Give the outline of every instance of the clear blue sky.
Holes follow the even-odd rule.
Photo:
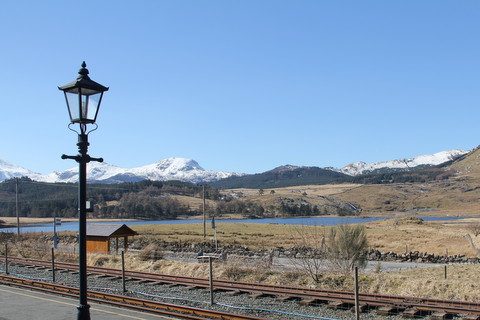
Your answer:
[[[56,86],[73,80],[82,61],[86,60],[92,79],[111,87],[104,99],[98,120],[99,129],[90,136],[91,156],[103,156],[107,162],[126,167],[148,164],[169,156],[193,157],[206,169],[245,172],[260,172],[284,164],[327,166],[341,166],[354,161],[379,161],[458,148],[468,149],[480,145],[480,1],[474,1],[213,1],[15,1],[2,1],[0,15],[1,107],[0,158],[42,173],[74,167],[74,162],[59,160],[62,153],[75,154],[76,136],[67,129],[68,117],[63,96]]]

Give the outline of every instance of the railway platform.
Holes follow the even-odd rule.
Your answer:
[[[76,299],[43,293],[4,285],[0,285],[0,320],[71,320],[77,318],[76,307],[78,303]],[[90,303],[90,307],[91,318],[95,320],[145,320],[176,319],[174,318],[151,314],[94,303]]]

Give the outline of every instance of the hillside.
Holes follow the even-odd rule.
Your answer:
[[[180,215],[193,215],[201,212],[202,202],[201,196],[202,192],[202,187],[194,184],[176,181],[159,182],[153,181],[144,181],[135,183],[109,184],[89,184],[87,188],[87,199],[91,201],[94,207],[94,212],[88,215],[94,218],[137,218],[154,219],[175,218]],[[19,211],[21,216],[28,217],[50,217],[54,214],[63,217],[72,217],[77,215],[78,198],[78,185],[70,183],[46,183],[33,181],[28,178],[20,178],[19,183]],[[15,180],[11,179],[0,183],[0,216],[15,216]],[[217,190],[206,187],[207,205],[214,206],[215,200],[219,199],[220,195]]]
[[[335,171],[314,167],[282,166],[261,174],[229,178],[218,181],[207,187],[207,212],[219,214],[238,214],[249,217],[298,216],[326,214],[352,215],[383,214],[391,212],[424,213],[474,214],[480,212],[480,148],[439,166],[421,166],[407,170],[370,173],[353,177]],[[197,214],[202,211],[201,186],[187,182],[173,181],[162,182],[146,180],[139,182],[108,184],[88,183],[88,197],[96,208],[90,217],[109,218],[135,218],[158,219]],[[28,178],[21,178],[19,192],[20,212],[22,216],[48,217],[54,214],[65,217],[75,216],[77,212],[77,185],[72,183],[53,183],[35,182]],[[15,180],[6,180],[0,184],[0,216],[11,216],[15,214]]]
[[[476,149],[457,159],[435,167],[421,167],[408,171],[381,173],[373,173],[354,177],[352,181],[356,184],[346,183],[320,186],[310,185],[272,189],[265,189],[263,195],[259,194],[258,189],[231,189],[224,192],[240,192],[244,198],[266,206],[288,201],[297,205],[301,203],[309,203],[337,213],[329,204],[333,204],[336,208],[352,206],[356,208],[349,214],[383,214],[395,212],[429,214],[452,214],[456,215],[480,213],[480,149]]]
[[[390,211],[413,212],[445,212],[453,214],[480,214],[480,150],[478,148],[459,158],[434,169],[438,174],[435,179],[430,180],[419,183],[398,183],[365,185],[334,196],[343,201],[348,200],[362,208],[364,212],[379,212]]]
[[[465,178],[471,180],[480,180],[480,147],[473,150],[469,153],[457,160],[452,163],[449,167],[450,169],[454,170],[459,178]]]
[[[350,176],[342,173],[327,169],[316,167],[299,167],[288,165],[278,167],[272,170],[261,173],[251,175],[235,176],[212,182],[211,185],[218,188],[275,188],[300,185],[320,184],[324,184],[348,182],[350,180]]]

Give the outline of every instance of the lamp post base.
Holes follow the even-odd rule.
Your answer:
[[[78,311],[77,318],[77,320],[90,320],[90,314],[89,310],[90,306],[88,304],[86,305],[81,305],[77,307]]]

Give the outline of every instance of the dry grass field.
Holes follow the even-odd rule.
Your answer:
[[[426,252],[443,255],[447,252],[451,255],[465,255],[469,257],[477,257],[477,251],[472,245],[470,238],[476,248],[480,248],[480,236],[476,237],[469,229],[470,224],[480,224],[480,218],[463,219],[458,221],[440,222],[425,222],[418,224],[411,222],[407,219],[398,218],[379,222],[374,222],[365,224],[368,239],[370,246],[383,252],[389,252],[404,253],[406,249],[410,251]],[[269,224],[223,223],[220,220],[217,224],[217,238],[222,245],[237,245],[246,246],[252,250],[269,250],[280,247],[287,248],[302,245],[305,238],[311,241],[318,241],[322,235],[326,233],[330,227],[315,227]],[[203,226],[199,224],[191,224],[187,225],[155,225],[137,226],[133,228],[147,239],[157,239],[168,242],[180,242],[197,243],[203,241]],[[212,230],[208,228],[209,237],[212,237]]]
[[[424,268],[413,269],[391,272],[385,272],[381,271],[361,274],[360,281],[360,292],[386,294],[455,300],[474,301],[480,300],[480,287],[477,283],[478,276],[480,269],[480,265],[448,265],[447,279],[444,279],[444,267]],[[241,261],[231,261],[227,262],[215,262],[214,271],[214,278],[256,283],[265,283],[277,285],[286,285],[325,289],[352,290],[353,286],[353,279],[351,274],[326,273],[322,275],[319,283],[315,283],[301,271],[274,271],[265,264],[260,263],[256,266],[245,267]],[[189,263],[165,260],[149,261],[143,261],[131,254],[127,261],[127,269],[132,269],[176,275],[186,275],[204,278],[208,278],[208,265],[203,263]],[[118,257],[90,256],[90,264],[98,264],[99,260],[103,266],[120,268],[120,261]]]
[[[342,194],[347,191],[360,187],[362,185],[352,184],[329,184],[327,185],[314,185],[298,186],[269,189],[263,189],[264,193],[260,194],[259,189],[248,189],[244,188],[236,189],[228,189],[223,191],[223,193],[230,195],[262,205],[265,208],[274,207],[278,207],[282,200],[288,199],[298,203],[299,202],[307,202],[312,205],[323,206],[334,206],[338,204],[336,199],[331,196]]]
[[[448,279],[443,279],[443,264],[433,268],[422,268],[399,271],[382,271],[381,262],[376,271],[361,274],[360,285],[363,292],[474,301],[480,300],[480,287],[476,283],[480,269],[480,265],[452,265],[448,267]],[[475,247],[480,247],[480,241],[468,229],[469,224],[480,223],[480,219],[470,219],[453,222],[424,222],[419,224],[410,219],[392,219],[385,221],[365,224],[370,246],[385,251],[404,252],[406,244],[410,250],[425,251],[431,253],[443,254],[447,248],[450,254],[464,254],[475,257],[476,252],[464,236],[469,235],[473,238]],[[224,262],[215,262],[215,278],[256,283],[260,282],[272,284],[331,289],[351,290],[353,285],[352,275],[325,271],[317,284],[303,270],[297,270],[272,268],[268,261],[263,259],[243,261],[242,258],[232,258]],[[218,223],[220,245],[235,244],[255,249],[270,249],[281,246],[287,248],[298,244],[304,234],[310,241],[317,241],[318,237],[328,231],[328,227],[295,227],[284,225],[241,224]],[[126,269],[177,275],[184,275],[208,278],[208,265],[203,263],[175,261],[164,259],[161,247],[153,248],[154,253],[158,248],[159,254],[150,254],[154,245],[150,244],[139,252],[127,252]],[[155,225],[135,227],[140,236],[151,243],[158,239],[170,242],[199,242],[203,241],[201,224],[191,225]],[[31,235],[23,235],[19,240],[10,239],[10,254],[20,256],[44,259],[49,256],[51,242],[48,235]],[[89,254],[88,259],[89,265],[120,268],[120,255],[111,255]],[[73,262],[77,261],[76,255],[57,253],[57,260]],[[0,246],[0,255],[3,254],[3,246]]]

